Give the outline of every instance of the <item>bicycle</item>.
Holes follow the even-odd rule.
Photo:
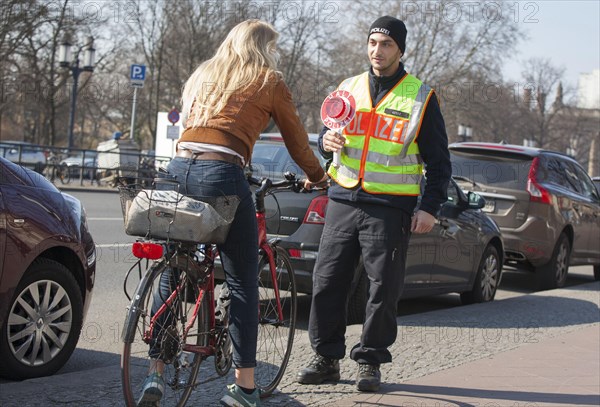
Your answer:
[[[148,372],[150,343],[159,349],[161,355],[153,355],[153,359],[160,358],[165,364],[165,389],[161,405],[184,406],[194,388],[227,374],[232,364],[232,347],[228,332],[228,290],[225,282],[215,302],[214,262],[218,255],[216,245],[208,243],[202,244],[171,240],[163,241],[140,239],[131,248],[137,260],[125,276],[124,291],[130,302],[122,338],[124,344],[121,361],[123,392],[127,406],[133,406]],[[255,193],[256,213],[259,237],[259,319],[255,381],[263,398],[269,396],[281,381],[290,357],[295,332],[297,297],[294,271],[286,251],[278,246],[278,240],[267,240],[264,200],[267,194],[279,189],[301,190],[301,183],[294,174],[288,173],[283,181],[273,182],[269,179],[258,179],[248,176],[248,182],[259,187]],[[198,376],[201,363],[213,356],[216,376],[199,381]],[[152,307],[161,278],[164,284],[169,284],[171,294],[162,300],[162,305]],[[122,202],[125,214],[125,204],[139,191],[139,187],[120,187]],[[136,267],[140,280],[134,293],[131,297],[127,291],[127,281]],[[177,277],[165,282],[166,269],[172,269]],[[142,263],[145,259],[148,267],[150,260],[154,261],[146,272],[142,273]]]
[[[71,177],[68,166],[64,163],[60,163],[60,157],[51,151],[47,159],[47,163],[46,167],[44,171],[44,176],[48,179],[53,183],[57,179],[59,179],[63,185],[69,184],[71,180]]]

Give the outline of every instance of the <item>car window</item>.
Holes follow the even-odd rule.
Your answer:
[[[581,184],[576,170],[574,166],[569,162],[565,160],[560,160],[561,171],[564,176],[566,187],[570,190],[579,194],[583,194],[583,188]]]
[[[305,177],[305,173],[302,170],[299,165],[294,162],[283,142],[259,142],[255,146],[253,152],[252,159],[253,175],[256,177],[267,177],[276,180],[283,179],[283,174],[288,171],[294,173],[299,177]],[[324,160],[318,152],[316,146],[310,145],[318,159],[323,167],[324,165]]]
[[[451,155],[453,175],[462,176],[481,184],[517,189],[525,189],[532,160],[528,157],[519,158],[500,156],[490,156],[483,154],[459,152],[460,151],[452,151]]]
[[[564,174],[564,170],[559,160],[553,157],[543,157],[543,162],[542,171],[539,171],[537,175],[539,181],[550,183],[561,187],[568,188],[567,183],[568,183],[566,177],[562,174]]]
[[[277,170],[280,165],[279,156],[285,147],[283,144],[269,143],[264,143],[258,142],[255,146],[253,152],[251,162],[254,174],[257,177],[263,177],[274,178],[275,175],[281,171]]]
[[[573,165],[573,169],[580,183],[581,188],[582,192],[581,193],[586,197],[593,200],[598,200],[598,193],[594,184],[587,174],[582,168],[577,165]]]

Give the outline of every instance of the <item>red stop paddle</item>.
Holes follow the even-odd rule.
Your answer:
[[[343,90],[336,90],[326,97],[321,107],[321,118],[324,125],[331,129],[336,131],[341,134],[344,127],[350,123],[354,117],[356,112],[356,103],[354,97],[350,92]],[[336,167],[339,166],[339,152],[334,152],[332,165]]]

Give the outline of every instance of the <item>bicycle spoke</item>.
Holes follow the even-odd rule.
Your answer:
[[[260,308],[257,351],[257,366],[255,370],[255,380],[263,395],[269,395],[279,383],[284,373],[288,363],[293,343],[296,318],[296,293],[294,273],[288,258],[281,249],[277,249],[275,284],[274,286],[268,259],[265,254],[259,263],[259,294]],[[277,302],[274,290],[275,285],[279,288],[280,302],[283,313],[283,319],[279,318]]]
[[[185,345],[204,346],[208,345],[209,320],[208,315],[209,309],[205,299],[198,312],[197,320],[188,333],[187,340],[183,336],[189,319],[194,315],[195,297],[197,290],[192,292],[194,299],[186,297],[186,291],[192,286],[187,284],[177,286],[176,281],[188,281],[184,272],[167,268],[163,262],[146,273],[153,276],[139,286],[133,298],[140,298],[132,304],[137,312],[134,317],[129,317],[125,332],[134,332],[125,344],[122,359],[122,369],[123,389],[127,405],[135,405],[141,395],[145,380],[150,370],[150,366],[159,363],[165,365],[161,376],[164,380],[164,392],[160,406],[177,406],[184,405],[194,387],[198,385],[197,378],[199,368],[204,356],[187,351]],[[170,292],[159,294],[161,285],[169,288]]]

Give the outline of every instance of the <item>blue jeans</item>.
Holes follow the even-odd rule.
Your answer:
[[[189,158],[173,158],[168,167],[168,173],[180,183],[179,192],[196,199],[226,195],[236,195],[241,199],[225,243],[218,245],[219,252],[227,283],[231,293],[229,329],[233,347],[233,363],[236,368],[256,367],[256,354],[258,323],[258,241],[256,215],[252,194],[242,168],[234,164],[221,161],[207,160],[196,160]],[[171,276],[165,275],[160,287],[168,288]]]

